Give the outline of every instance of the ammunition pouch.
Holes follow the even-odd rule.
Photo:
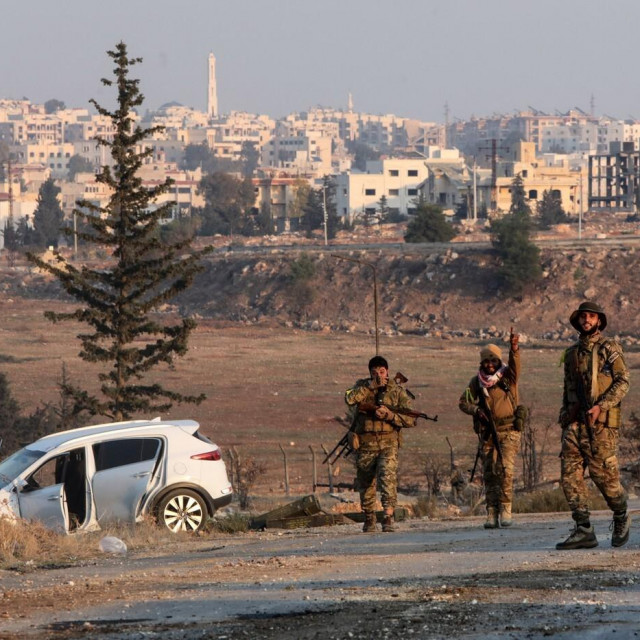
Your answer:
[[[527,406],[523,405],[518,405],[515,410],[513,427],[515,431],[522,432],[524,428],[529,417],[530,412]]]
[[[610,428],[619,428],[621,425],[621,410],[620,406],[616,406],[606,411],[601,412],[601,417],[603,413],[606,414],[605,418],[606,422],[606,426]]]

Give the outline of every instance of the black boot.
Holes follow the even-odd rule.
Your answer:
[[[578,524],[576,524],[575,528],[566,540],[556,544],[556,549],[561,550],[566,550],[586,548],[593,548],[598,546],[598,542],[592,525],[587,526]]]

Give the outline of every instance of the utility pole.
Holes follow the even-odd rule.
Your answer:
[[[498,150],[508,150],[508,147],[498,146],[497,139],[493,138],[490,142],[491,143],[489,148],[485,147],[479,147],[479,150],[490,150],[490,155],[486,155],[485,157],[491,160],[491,185],[490,208],[494,213],[497,209],[497,160]]]
[[[11,153],[9,152],[7,161],[8,181],[9,215],[9,219],[13,221],[13,199],[12,176],[12,172]]]
[[[477,167],[475,158],[474,156],[473,169],[473,218],[474,222],[477,221]]]
[[[583,190],[582,181],[582,170],[579,179],[579,196],[580,200],[579,205],[579,216],[578,235],[578,239],[581,240],[582,232],[582,228],[583,206],[583,199],[582,188]]]
[[[326,247],[328,244],[328,217],[326,201],[326,182],[323,181],[323,209],[324,231],[324,243]]]
[[[449,122],[449,108],[448,101],[446,101],[444,107],[445,124],[444,147],[446,150],[448,147],[448,142],[449,134],[448,136]]]
[[[378,306],[377,283],[376,267],[373,263],[349,257],[333,254],[332,257],[340,260],[344,260],[364,265],[372,269],[373,275],[374,314],[375,334],[375,356],[379,355],[379,340],[378,317]]]

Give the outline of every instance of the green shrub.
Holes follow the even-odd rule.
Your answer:
[[[211,520],[211,528],[215,531],[222,533],[231,533],[244,532],[248,531],[250,518],[246,514],[234,513],[229,513]]]
[[[294,283],[299,282],[305,282],[309,280],[314,276],[316,271],[314,261],[304,252],[298,259],[292,262],[290,268],[291,278]]]

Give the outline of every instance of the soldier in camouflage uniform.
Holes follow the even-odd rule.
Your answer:
[[[596,302],[584,302],[571,314],[570,323],[580,333],[578,342],[565,351],[564,358],[564,392],[559,421],[562,428],[561,479],[563,490],[572,512],[575,528],[566,540],[556,545],[557,549],[593,548],[598,542],[590,518],[587,488],[584,477],[585,468],[589,467],[589,475],[602,494],[613,513],[611,546],[618,547],[624,545],[629,537],[630,517],[627,513],[627,498],[620,481],[617,454],[620,422],[620,404],[629,387],[629,373],[625,363],[621,346],[614,340],[603,337],[601,333],[607,325],[606,315]]]
[[[480,451],[483,468],[483,477],[486,495],[487,515],[484,528],[491,529],[512,526],[513,473],[517,454],[520,448],[522,422],[515,419],[518,405],[518,382],[520,375],[520,354],[518,342],[519,336],[511,331],[510,335],[510,350],[507,364],[503,364],[501,350],[494,344],[487,345],[480,351],[480,365],[477,375],[472,378],[459,400],[459,408],[464,412],[474,417],[474,430],[480,438]],[[493,419],[498,437],[501,458],[490,430],[488,412]]]
[[[361,506],[365,515],[364,532],[376,531],[376,487],[379,483],[384,516],[382,529],[385,533],[394,531],[393,520],[397,499],[397,482],[398,452],[400,441],[400,428],[415,426],[414,418],[397,413],[394,409],[410,409],[410,398],[404,388],[389,377],[388,363],[382,356],[375,356],[369,362],[369,378],[358,380],[354,386],[346,391],[345,400],[353,413],[354,427],[349,434],[351,447],[356,451],[357,483],[359,489]]]

